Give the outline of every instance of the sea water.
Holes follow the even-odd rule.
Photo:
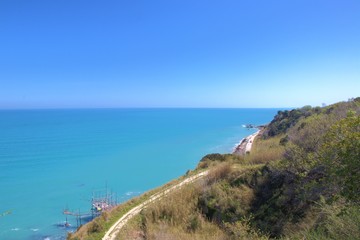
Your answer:
[[[195,168],[201,158],[208,153],[230,153],[235,145],[244,137],[256,131],[243,128],[243,124],[265,124],[272,120],[278,109],[78,109],[74,110],[0,110],[0,239],[65,239],[67,231],[71,231],[75,228],[65,228],[60,226],[65,220],[63,209],[70,209],[86,213],[90,211],[92,192],[106,186],[114,192],[120,202],[163,184],[184,174],[187,170]],[[68,221],[76,227],[75,218],[68,217]]]

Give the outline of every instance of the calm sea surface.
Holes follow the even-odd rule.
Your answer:
[[[264,124],[270,121],[279,109],[94,109],[90,110],[0,110],[0,239],[65,239],[66,230],[56,225],[66,220],[61,211],[66,208],[89,213],[92,192],[107,185],[117,196],[119,201],[123,201],[150,189],[161,185],[184,174],[188,169],[193,169],[204,154],[216,152],[227,153],[244,137],[256,131],[243,128],[242,124]],[[76,227],[76,219],[68,218],[72,225]],[[6,211],[11,211],[9,215],[1,216]]]

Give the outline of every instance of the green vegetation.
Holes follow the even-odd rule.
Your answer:
[[[359,165],[360,157],[360,116],[355,116],[353,112],[351,115],[333,125],[326,135],[321,150],[322,161],[327,168],[329,176],[328,178],[335,187],[339,189],[342,196],[349,200],[359,204],[360,202],[360,163]]]
[[[315,112],[319,112],[318,108],[314,109],[311,108],[311,106],[306,106],[300,109],[294,109],[290,111],[287,110],[283,111],[278,111],[278,113],[267,127],[264,136],[270,137],[278,135],[282,133],[285,133],[288,129],[296,124],[301,118],[310,116]]]
[[[242,236],[242,239],[248,239],[254,236],[260,237],[260,234],[251,228],[248,221],[244,217],[247,210],[242,208],[242,204],[248,206],[253,197],[252,191],[242,183],[250,180],[252,173],[257,171],[263,165],[254,165],[246,169],[232,168],[232,164],[223,161],[213,160],[219,163],[211,169],[211,171],[205,179],[199,181],[195,184],[184,187],[145,209],[137,218],[133,219],[127,227],[120,232],[118,239],[132,239],[136,235],[140,239],[202,239],[239,239],[238,236]],[[237,212],[233,212],[232,209],[237,209]],[[237,158],[231,160],[235,162]]]
[[[127,224],[121,231],[117,239],[237,239],[360,239],[360,97],[322,108],[309,106],[289,111],[280,111],[254,142],[251,153],[243,157],[230,154],[210,154],[201,159],[196,170],[211,169],[207,177],[172,193],[149,206]],[[76,237],[80,239],[99,239],[100,234],[89,234],[93,232],[102,233],[120,214],[115,217],[110,213],[87,225],[85,236],[77,233]],[[120,210],[124,211],[142,200],[137,198],[132,204],[127,203]]]
[[[278,135],[271,138],[264,138],[260,136],[256,138],[252,147],[251,154],[245,156],[245,162],[249,163],[250,164],[267,163],[281,159],[284,153],[285,149],[283,145],[279,143],[284,137],[284,135]]]

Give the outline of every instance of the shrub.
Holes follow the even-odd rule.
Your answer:
[[[341,194],[350,200],[355,202],[360,203],[360,116],[349,116],[335,124],[326,135],[324,143],[322,147],[322,159],[329,171],[329,180],[337,185],[341,190]]]
[[[229,234],[231,237],[231,239],[242,240],[254,239],[259,240],[264,240],[269,239],[268,236],[262,234],[250,226],[250,222],[251,221],[242,219],[233,223],[225,223],[224,225],[225,229]]]
[[[88,233],[97,233],[102,231],[103,230],[103,226],[98,222],[100,221],[96,220],[92,222],[91,222],[88,228]]]
[[[197,167],[197,169],[202,169],[210,167],[222,162],[228,161],[230,157],[231,158],[233,158],[235,157],[231,155],[233,154],[229,154],[211,153],[213,154],[208,154],[203,157],[200,161]]]
[[[231,166],[229,163],[225,162],[226,163],[222,163],[210,170],[210,171],[207,177],[207,180],[209,184],[220,180],[226,177],[231,171]]]
[[[358,206],[348,205],[344,204],[341,200],[330,205],[323,202],[319,203],[318,208],[314,210],[319,213],[318,214],[316,219],[314,225],[305,230],[298,233],[293,234],[292,239],[307,239],[311,240],[326,239],[343,239],[347,240],[360,239],[360,210]]]

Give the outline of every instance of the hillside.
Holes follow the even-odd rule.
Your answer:
[[[118,234],[117,239],[263,239],[275,238],[282,239],[360,239],[360,97],[321,108],[308,106],[290,111],[279,111],[271,123],[263,129],[255,141],[251,153],[244,156],[228,154],[210,154],[201,159],[197,168],[188,175],[209,169],[209,173],[205,178],[177,190],[148,206],[126,224]],[[68,239],[101,239],[105,230],[129,208],[144,201],[150,193],[126,203],[81,227],[77,233],[69,235]]]

